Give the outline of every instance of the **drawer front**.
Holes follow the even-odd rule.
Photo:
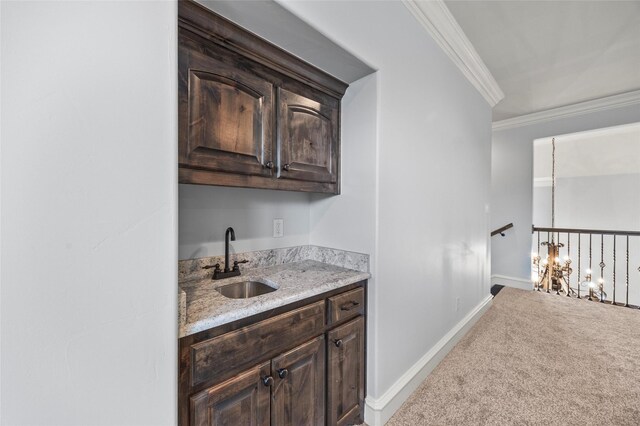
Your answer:
[[[298,342],[317,336],[324,331],[325,317],[325,309],[324,300],[312,304],[204,341],[191,346],[191,387],[212,380],[223,380],[275,354],[279,351],[284,351]]]
[[[334,324],[353,317],[364,314],[364,288],[359,288],[334,296],[328,299],[328,320],[329,324]]]

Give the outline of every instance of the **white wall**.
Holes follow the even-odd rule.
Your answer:
[[[363,158],[350,164],[377,169],[377,180],[373,180],[365,171],[358,173],[363,192],[370,194],[369,186],[375,186],[377,211],[371,216],[369,195],[362,196],[362,208],[358,209],[347,200],[312,206],[311,241],[317,240],[315,229],[329,232],[333,229],[347,230],[354,227],[367,238],[376,240],[374,280],[368,291],[374,302],[369,308],[369,318],[375,321],[369,335],[369,380],[367,392],[370,399],[381,400],[386,391],[489,293],[488,242],[489,218],[491,111],[489,106],[430,37],[401,2],[371,2],[364,5],[359,1],[309,2],[285,0],[281,3],[377,70],[377,167],[367,149]],[[368,224],[372,219],[376,225],[375,236],[371,237],[361,220]],[[357,239],[340,234],[336,239],[351,244],[346,240]],[[373,118],[363,112],[362,125]]]
[[[145,425],[174,424],[176,420],[177,320],[177,255],[176,4],[171,2],[1,2],[2,163],[1,174],[1,380],[0,423],[8,425]]]
[[[569,177],[557,179],[556,198],[556,226],[561,227],[596,229],[611,229],[633,231],[640,231],[640,173],[630,174],[598,176]]]
[[[530,280],[530,256],[532,219],[533,143],[535,139],[631,123],[640,121],[640,105],[636,104],[619,108],[609,109],[562,119],[558,119],[519,127],[494,131],[492,141],[492,179],[491,200],[492,212],[491,221],[492,230],[510,222],[514,222],[514,228],[507,232],[507,236],[503,238],[494,237],[492,241],[492,274],[501,275],[526,280]]]
[[[234,228],[236,240],[230,244],[232,252],[244,252],[309,244],[309,236],[310,194],[297,192],[193,185],[179,185],[179,259],[190,259],[224,254],[224,237],[226,228],[230,226]],[[273,221],[276,217],[284,220],[284,237],[273,238]]]
[[[377,75],[373,74],[351,84],[346,92],[342,102],[341,187],[341,196],[312,195],[310,210],[310,243],[319,246],[337,247],[346,250],[369,254],[372,277],[369,281],[368,306],[373,307],[377,306],[376,292],[377,284],[376,231],[377,209],[377,109]],[[376,334],[378,319],[377,315],[369,315],[367,319],[368,337],[368,365],[374,365],[376,353]],[[376,388],[377,374],[373,368],[368,368],[367,384],[370,389]]]
[[[333,245],[352,251],[373,254],[375,249],[377,182],[377,75],[373,74],[351,83],[342,101],[341,156],[341,194],[337,196],[318,194],[311,194],[310,223],[310,240],[312,244],[324,246]]]
[[[623,174],[556,178],[556,203],[555,222],[557,227],[566,228],[598,229],[636,231],[640,230],[640,173],[634,174]],[[534,187],[533,202],[533,217],[535,226],[551,227],[551,187]]]

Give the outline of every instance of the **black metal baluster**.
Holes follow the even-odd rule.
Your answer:
[[[626,239],[626,290],[625,307],[629,307],[629,253],[629,236],[627,236]]]
[[[537,257],[536,266],[537,264],[536,273],[537,273],[536,288],[537,291],[540,291],[540,259],[541,261],[540,252],[540,233],[538,230],[537,235]]]
[[[545,270],[547,278],[547,284],[546,293],[550,293],[551,281],[550,272],[553,268],[548,264],[553,261],[555,260],[549,258],[549,254],[547,254],[547,264],[545,268]],[[552,244],[554,243],[553,238],[553,233],[552,233],[547,232],[547,239],[548,243]],[[546,247],[549,248],[549,245]],[[549,250],[546,252],[549,253]]]
[[[570,242],[571,240],[570,233],[567,233],[567,255],[568,259],[566,263],[567,267],[567,287],[566,296],[570,298],[570,288],[571,268],[570,270],[571,261],[570,254],[571,256],[570,250],[571,246]]]
[[[577,294],[577,298],[580,299],[581,274],[581,240],[581,233],[578,233],[578,273]]]
[[[556,252],[556,256],[553,260],[553,275],[556,275],[558,272],[557,268],[560,266],[560,234],[558,231],[556,239],[557,243],[558,241],[558,246]],[[556,280],[556,294],[560,294],[560,282]],[[551,283],[553,283],[553,280],[551,280]],[[556,263],[556,259],[558,259],[557,261]]]
[[[593,300],[592,296],[593,292],[593,289],[591,285],[592,275],[592,246],[592,234],[589,234],[589,268],[590,274],[587,276],[591,275],[591,279],[588,284],[589,286],[589,295],[588,300],[591,301]]]
[[[601,270],[601,275],[599,284],[600,294],[600,302],[604,304],[604,280],[603,273],[605,265],[603,261],[603,248],[604,234],[601,234],[601,261],[599,265]]]
[[[616,236],[614,233],[613,238],[613,290],[612,301],[612,305],[616,305]]]

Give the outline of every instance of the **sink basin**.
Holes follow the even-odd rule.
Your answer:
[[[227,298],[240,299],[249,298],[276,291],[277,289],[259,281],[245,281],[243,282],[238,282],[222,286],[216,289],[220,293]]]

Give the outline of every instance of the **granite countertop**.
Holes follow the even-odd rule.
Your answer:
[[[214,281],[209,277],[198,277],[180,281],[180,322],[179,337],[187,336],[198,332],[272,309],[370,278],[370,273],[346,268],[313,260],[303,260],[295,262],[282,264],[275,266],[251,269],[244,272],[241,276]],[[249,280],[260,281],[278,289],[266,294],[246,299],[231,299],[221,295],[215,288],[236,282]]]

